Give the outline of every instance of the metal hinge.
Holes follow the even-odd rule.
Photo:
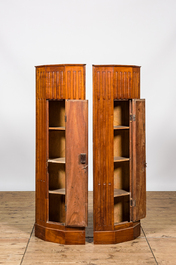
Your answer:
[[[130,205],[131,207],[135,207],[136,205],[136,200],[132,199],[130,201]]]
[[[65,213],[67,210],[67,205],[65,205]]]
[[[130,114],[130,122],[137,120],[136,119],[136,115],[134,114]]]
[[[65,122],[67,122],[67,116],[65,114]]]

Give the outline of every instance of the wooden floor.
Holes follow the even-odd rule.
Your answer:
[[[93,223],[92,216],[92,192],[89,192],[89,226],[86,232],[87,238],[86,246],[66,246],[42,241],[34,236],[35,192],[0,192],[0,264],[29,265],[65,264],[72,265],[88,264],[92,265],[101,264],[159,264],[176,264],[176,192],[147,192],[147,218],[142,221],[142,232],[140,237],[136,240],[114,245],[93,245],[93,231],[92,227]]]

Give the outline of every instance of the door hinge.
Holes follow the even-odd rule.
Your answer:
[[[65,205],[65,213],[67,210],[67,205]]]
[[[131,207],[135,207],[136,205],[136,200],[132,199],[130,201],[130,205]]]
[[[65,122],[67,122],[67,116],[65,114]]]
[[[137,120],[136,119],[136,115],[134,114],[130,114],[130,122]]]

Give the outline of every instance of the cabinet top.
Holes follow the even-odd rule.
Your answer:
[[[52,64],[50,65],[43,65],[35,66],[36,68],[45,67],[51,67],[64,66],[62,67],[67,66],[84,66],[87,64]]]
[[[134,67],[139,68],[142,66],[132,65],[121,65],[112,64],[108,65],[91,65],[94,67]]]

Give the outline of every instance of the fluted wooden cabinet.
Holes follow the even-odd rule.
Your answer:
[[[85,65],[44,65],[36,67],[36,206],[35,235],[43,240],[65,244],[85,244],[85,229],[88,219],[87,212],[88,214],[88,103],[85,99]]]
[[[145,100],[140,99],[140,67],[136,66],[112,65],[93,65],[93,153],[94,203],[94,244],[112,244],[131,240],[140,235],[140,219],[144,218],[146,214],[146,176],[145,169],[146,165],[145,156]]]

